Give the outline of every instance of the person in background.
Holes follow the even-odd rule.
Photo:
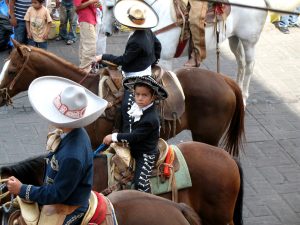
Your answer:
[[[184,66],[189,67],[199,67],[202,60],[206,58],[205,49],[205,19],[208,8],[208,2],[199,0],[188,0],[190,6],[189,15],[189,21],[191,36],[192,51],[188,61],[184,64]]]
[[[46,120],[57,129],[48,134],[47,149],[49,152],[46,158],[46,167],[44,179],[44,184],[41,186],[36,186],[29,184],[22,184],[16,177],[8,177],[7,187],[10,193],[17,195],[22,199],[29,201],[37,202],[41,207],[41,211],[38,224],[47,225],[79,225],[83,217],[89,206],[89,198],[91,193],[93,181],[93,153],[89,137],[84,127],[96,120],[106,108],[107,102],[94,94],[82,86],[70,80],[61,77],[45,76],[34,80],[30,85],[28,92],[28,96],[33,109]]]
[[[28,40],[27,36],[26,23],[24,19],[24,17],[28,9],[31,5],[31,0],[9,0],[9,8],[10,22],[11,24],[14,28],[14,39],[20,43],[27,44]]]
[[[149,179],[158,154],[158,148],[157,148],[159,137],[160,123],[160,119],[155,106],[155,100],[162,100],[168,97],[168,94],[163,87],[156,82],[151,76],[136,76],[134,77],[128,77],[124,79],[123,84],[125,89],[133,91],[135,101],[130,110],[127,112],[131,119],[130,125],[130,129],[128,133],[114,133],[106,136],[103,140],[103,144],[109,145],[113,142],[125,142],[129,144],[131,155],[136,161],[135,172],[133,182],[136,190],[151,193],[151,188]]]
[[[299,19],[300,7],[300,6],[294,11],[299,14],[297,15],[293,15],[295,14],[289,15],[285,15],[280,17],[280,21],[278,21],[274,22],[275,27],[279,29],[278,30],[285,34],[289,34],[290,32],[289,27],[293,27],[300,28],[300,25],[298,19]]]
[[[79,67],[82,68],[88,72],[91,70],[91,65],[95,58],[96,54],[96,27],[97,22],[96,15],[96,10],[99,6],[99,0],[74,0],[74,4],[76,12],[78,15],[78,19],[80,26],[80,32],[79,55],[79,59],[80,63]]]
[[[127,0],[125,1],[119,1],[114,8],[114,15],[117,21],[134,31],[128,40],[123,55],[117,56],[110,54],[105,54],[96,56],[96,61],[106,60],[121,66],[124,73],[125,77],[152,75],[151,66],[156,63],[157,63],[160,58],[161,48],[161,44],[150,29],[158,24],[158,17],[154,10],[148,5],[142,1],[136,0]],[[119,128],[122,132],[129,132],[129,118],[127,112],[134,102],[133,96],[130,92],[125,90],[125,95],[122,102],[121,111],[121,129]]]
[[[77,22],[78,17],[75,11],[75,7],[72,0],[61,0],[61,2],[57,0],[56,3],[56,7],[59,7],[60,22],[59,33],[58,38],[57,36],[56,41],[64,40],[65,41],[67,45],[71,45],[76,42],[77,38],[76,32]],[[69,32],[67,32],[67,25],[69,22]]]
[[[48,10],[44,5],[43,7],[44,0],[32,0],[32,6],[28,8],[28,9],[25,15],[24,19],[26,22],[26,27],[28,40],[28,44],[37,47],[42,48],[46,50],[47,48],[47,41],[50,28],[52,21],[52,19]]]

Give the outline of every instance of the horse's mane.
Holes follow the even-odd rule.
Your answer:
[[[30,49],[35,52],[50,58],[56,62],[61,64],[65,67],[67,67],[76,72],[77,73],[81,73],[84,77],[87,73],[87,72],[70,62],[56,55],[55,54],[48,51],[46,51],[43,49],[31,46],[30,45]],[[23,45],[20,47],[26,47],[24,48],[28,47]]]
[[[17,164],[11,164],[0,168],[0,173],[2,177],[4,174],[17,177],[20,181],[25,183],[36,184],[36,180],[42,178],[44,174],[45,163],[45,159],[46,155],[39,155],[41,156],[32,157],[16,163]]]

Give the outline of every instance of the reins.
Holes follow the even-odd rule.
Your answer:
[[[175,22],[164,27],[155,31],[154,32],[155,35],[157,35],[168,31],[176,27],[181,27],[182,24],[183,26],[183,21],[181,20],[177,22]]]
[[[11,198],[10,202],[8,202],[4,203],[1,207],[0,205],[0,211],[2,211],[2,208],[5,213],[9,213],[12,210],[14,202],[14,196],[15,195],[11,194]],[[6,197],[10,194],[9,191],[7,191],[3,193],[2,192],[7,185],[6,186],[6,181],[7,183],[8,179],[1,179],[1,174],[0,177],[0,201]]]
[[[16,82],[22,73],[26,66],[29,60],[29,58],[31,50],[29,47],[25,46],[24,46],[28,51],[28,55],[27,53],[25,61],[20,70],[15,77],[11,83],[10,82],[9,90],[13,90],[12,89],[14,86]]]

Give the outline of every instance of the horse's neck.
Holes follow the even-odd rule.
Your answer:
[[[153,27],[153,31],[158,30],[176,21],[175,15],[175,11],[174,7],[173,0],[145,0],[148,4],[152,5],[152,6],[154,10],[157,14],[159,18],[159,22],[157,26],[154,29]]]
[[[157,26],[151,30],[155,31],[165,27],[175,22],[176,22],[174,4],[173,5],[173,0],[145,0],[148,4],[152,5],[153,8],[157,14],[159,18],[159,22]],[[181,28],[177,27],[165,32],[157,35],[157,37],[163,46],[168,46],[168,48],[163,48],[163,50],[161,53],[161,58],[164,59],[168,59],[172,58],[175,54],[177,45],[178,45]]]
[[[50,75],[63,77],[72,80],[76,82],[79,82],[86,74],[84,71],[60,58],[51,54],[46,53],[42,55],[37,53],[37,54],[33,56],[34,64],[33,66],[35,67],[40,77],[41,76]]]

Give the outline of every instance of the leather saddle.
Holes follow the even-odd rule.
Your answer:
[[[111,168],[108,172],[108,176],[112,178],[108,179],[111,180],[111,184],[115,182],[119,182],[124,183],[124,179],[128,183],[133,177],[134,170],[135,164],[134,160],[131,156],[129,148],[122,143],[112,143],[106,151],[113,154],[112,158],[108,158],[110,167]],[[160,138],[158,143],[159,155],[157,159],[156,164],[152,172],[151,177],[160,177],[163,182],[169,176],[165,174],[168,169],[165,167],[172,168],[172,172],[176,172],[180,169],[180,165],[177,157],[175,153],[173,152],[172,160],[167,160],[168,156],[170,150],[167,142]]]
[[[176,120],[181,117],[185,110],[185,97],[180,83],[178,79],[175,74],[169,71],[165,71],[160,67],[156,65],[152,68],[152,72],[153,76],[157,82],[161,84],[165,88],[168,93],[168,98],[166,99],[160,103],[160,107],[162,111],[162,116],[164,120]]]

